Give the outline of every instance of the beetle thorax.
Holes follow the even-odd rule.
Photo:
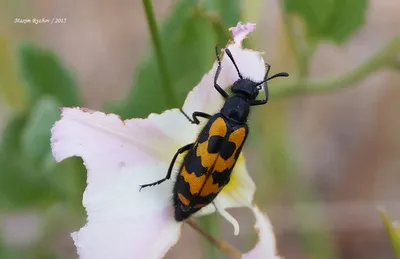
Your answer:
[[[249,116],[250,105],[249,105],[247,100],[242,96],[233,96],[226,99],[226,100],[223,107],[222,106],[221,112],[226,118],[232,120],[236,122],[245,123],[247,122],[248,114]]]

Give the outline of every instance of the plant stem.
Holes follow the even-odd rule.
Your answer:
[[[310,93],[315,93],[343,88],[347,87],[364,79],[371,73],[385,67],[390,66],[395,55],[399,54],[400,50],[400,34],[379,51],[368,59],[363,63],[354,69],[339,76],[331,78],[315,81],[299,83],[295,82],[277,87],[271,87],[270,90],[271,99],[275,99],[293,96],[294,95]]]
[[[389,64],[392,69],[400,71],[400,56],[397,60],[396,58]]]
[[[148,24],[157,60],[162,79],[163,79],[163,87],[166,100],[166,104],[170,107],[176,107],[178,104],[177,100],[175,96],[176,96],[172,87],[165,58],[164,53],[162,49],[162,45],[157,23],[155,19],[154,12],[151,0],[143,0],[143,4],[147,20],[147,24]]]
[[[230,245],[230,244],[223,240],[219,240],[213,237],[206,232],[197,225],[193,220],[190,219],[185,221],[186,223],[203,236],[214,245],[220,249],[222,251],[234,259],[239,259],[242,257],[241,252],[236,249]]]

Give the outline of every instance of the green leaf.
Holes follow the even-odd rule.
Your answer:
[[[54,194],[59,191],[53,188],[52,188],[47,179],[43,176],[43,172],[28,158],[20,154],[16,155],[9,155],[6,151],[0,150],[0,207],[4,209],[8,210],[41,204],[46,204],[56,199]]]
[[[368,4],[367,0],[354,0],[350,1],[346,0],[335,0],[335,7],[330,17],[330,20],[322,33],[326,38],[330,38],[337,43],[341,43],[345,41],[353,33],[363,25],[365,21]]]
[[[229,38],[224,35],[229,35],[229,32],[221,35],[221,30],[215,28],[228,27],[223,21],[231,22],[238,21],[239,6],[226,8],[220,4],[227,1],[219,0],[217,4],[207,9],[208,3],[213,1],[203,1],[200,3],[194,0],[183,0],[178,2],[173,10],[162,24],[160,30],[160,34],[169,74],[173,88],[179,102],[175,107],[180,107],[189,91],[200,81],[202,77],[211,67],[215,59],[215,46],[218,44],[224,46]],[[132,90],[128,93],[127,98],[121,105],[114,106],[113,111],[125,118],[138,117],[144,117],[153,112],[159,113],[166,109],[173,108],[168,106],[162,93],[163,82],[160,75],[159,68],[153,51],[151,51],[149,56],[146,57],[136,70]],[[218,15],[211,18],[208,14],[209,11],[217,11]],[[235,0],[232,5],[239,3]],[[224,17],[223,20],[219,17]]]
[[[57,200],[64,195],[63,190],[53,187],[55,186],[52,182],[56,175],[49,177],[37,162],[41,156],[50,154],[50,128],[59,115],[58,107],[55,101],[49,98],[43,98],[37,104],[30,115],[23,113],[14,115],[9,121],[3,133],[3,138],[0,147],[0,208],[5,208],[10,209],[43,204]]]
[[[13,58],[13,49],[14,43],[8,38],[0,35],[0,92],[3,96],[3,100],[7,102],[10,106],[18,110],[22,110],[25,105],[26,97],[23,91],[22,83],[19,77],[17,72],[16,65]]]
[[[0,150],[0,208],[9,210],[41,206],[47,207],[56,203],[61,203],[65,206],[70,205],[79,210],[82,209],[81,204],[81,196],[85,186],[86,177],[82,161],[77,158],[69,159],[53,166],[50,168],[45,168],[29,157],[23,154],[17,154],[11,155],[4,150]]]
[[[380,213],[385,226],[388,233],[390,239],[391,239],[394,250],[396,257],[396,258],[400,259],[400,225],[399,227],[398,223],[396,227],[393,222],[391,220],[388,214],[384,209],[380,209]]]
[[[294,0],[283,0],[285,11],[299,15],[305,23],[308,35],[311,40],[327,39],[337,43],[342,43],[352,35],[365,21],[367,6],[367,0],[306,0],[302,1]]]
[[[318,36],[319,32],[323,30],[323,29],[330,19],[330,15],[334,7],[336,0],[305,0],[301,1],[293,0],[284,0],[283,2],[286,11],[295,13],[301,16],[307,26],[308,32],[311,36]]]
[[[31,113],[28,119],[27,124],[25,128],[22,133],[21,145],[24,153],[28,155],[36,161],[42,160],[51,153],[50,146],[50,132],[51,128],[58,119],[60,115],[59,110],[59,105],[57,101],[52,97],[44,96],[38,100]]]
[[[204,1],[204,7],[206,8],[207,12],[215,12],[220,18],[220,22],[225,25],[229,27],[231,27],[236,26],[236,25],[240,20],[240,11],[241,13],[240,4],[240,0],[208,0]]]
[[[20,143],[22,132],[25,126],[27,117],[26,114],[22,113],[16,113],[10,118],[9,119],[7,124],[2,133],[1,132],[2,138],[0,144],[0,150],[2,150],[7,151],[10,155],[19,152],[20,147]]]
[[[28,254],[20,251],[16,249],[14,249],[7,247],[0,247],[0,259],[22,259],[27,258]]]
[[[49,95],[57,99],[62,106],[78,106],[80,102],[77,85],[72,75],[64,66],[57,56],[49,50],[40,48],[30,43],[25,43],[20,46],[18,53],[21,74],[26,82],[27,89],[32,106],[42,96]]]
[[[56,202],[67,202],[76,207],[75,203],[80,202],[79,197],[84,189],[85,175],[82,165],[82,161],[77,161],[77,159],[70,159],[61,163],[57,164],[52,156],[50,148],[50,129],[59,117],[58,103],[54,98],[45,96],[39,99],[29,115],[21,114],[11,118],[4,132],[4,138],[0,147],[0,208],[13,209],[24,208],[28,206],[47,206]]]

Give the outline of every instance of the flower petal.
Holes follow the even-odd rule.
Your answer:
[[[281,258],[277,255],[276,247],[276,243],[274,235],[271,224],[266,216],[265,217],[256,205],[252,209],[256,219],[255,229],[258,229],[259,240],[255,247],[251,250],[243,255],[242,259],[277,259]]]
[[[266,72],[265,63],[259,52],[242,48],[242,41],[247,35],[255,29],[255,25],[250,23],[243,25],[239,23],[237,27],[231,28],[233,36],[233,42],[227,45],[232,54],[235,61],[243,77],[252,79],[254,81],[259,82],[263,80]],[[214,79],[218,64],[215,62],[211,70],[203,77],[198,85],[190,92],[185,101],[183,109],[189,116],[195,111],[200,111],[213,114],[219,111],[223,104],[223,98],[214,88]],[[232,85],[237,79],[239,79],[237,71],[229,57],[223,54],[221,58],[221,62],[222,68],[217,83],[224,89],[225,89]]]
[[[87,187],[83,196],[83,204],[86,208],[88,223],[80,231],[72,234],[81,259],[101,258],[160,258],[179,238],[181,223],[177,223],[173,217],[173,208],[171,199],[173,181],[167,181],[153,188],[146,188],[139,192],[139,185],[153,182],[165,177],[171,158],[179,146],[178,139],[182,138],[189,142],[194,133],[180,132],[174,127],[193,127],[178,110],[170,110],[159,115],[153,114],[147,120],[142,119],[123,121],[116,115],[90,111],[86,109],[72,108],[62,108],[62,119],[57,122],[53,128],[51,142],[54,156],[59,161],[74,155],[82,157],[88,170]]]
[[[174,142],[172,146],[173,154],[181,147],[188,144],[193,142],[196,140],[199,129],[198,125],[191,123],[179,109],[172,109],[170,110],[164,111],[161,115],[157,114],[150,114],[143,124],[151,123],[155,127],[161,130],[165,135],[164,137],[168,136]],[[132,124],[133,125],[137,123],[135,118],[135,120],[129,120],[128,125]],[[159,142],[154,145],[159,146],[163,145],[166,143]],[[172,156],[168,157],[168,163],[172,158]],[[153,137],[150,134],[149,138]]]
[[[234,229],[234,235],[239,235],[240,229],[239,224],[235,218],[230,214],[226,211],[223,204],[220,204],[218,199],[215,199],[214,202],[215,208],[221,216],[225,218],[227,221],[231,223]]]
[[[224,204],[224,208],[243,207],[250,207],[253,201],[254,194],[256,188],[254,183],[247,170],[246,163],[243,152],[239,157],[231,176],[230,182],[223,189],[217,199],[219,199],[221,204]]]
[[[73,156],[78,156],[82,157],[89,172],[88,177],[91,178],[91,172],[96,172],[96,174],[106,174],[118,170],[122,167],[135,165],[156,163],[162,161],[169,163],[177,149],[180,148],[180,142],[185,141],[193,141],[197,130],[191,128],[195,127],[176,109],[167,111],[161,114],[152,114],[146,119],[137,119],[122,121],[117,115],[91,111],[85,108],[62,108],[62,119],[57,122],[52,129],[52,133],[51,142],[53,155],[57,161],[61,161],[66,158]],[[175,129],[184,127],[189,129],[181,132]],[[172,120],[175,123],[165,123]]]
[[[254,31],[256,27],[256,24],[252,23],[241,24],[240,22],[239,22],[236,27],[229,28],[229,29],[232,33],[234,39],[239,42],[240,41],[241,41],[246,37],[248,33]]]
[[[139,192],[139,185],[157,180],[154,176],[159,175],[159,172],[165,172],[167,165],[163,164],[132,167],[127,167],[117,172],[110,174],[95,182],[89,182],[84,194],[83,202],[88,215],[88,223],[79,231],[72,234],[80,259],[98,259],[115,258],[120,259],[143,258],[162,258],[171,246],[175,244],[179,238],[181,225],[174,220],[170,197],[173,183],[169,180],[155,188],[147,188]]]
[[[167,181],[155,188],[147,188],[139,193],[139,185],[155,181],[165,177],[171,159],[178,148],[194,141],[201,126],[190,124],[179,110],[175,109],[159,114],[152,114],[146,119],[137,119],[122,121],[117,115],[91,111],[83,108],[62,108],[62,119],[53,126],[51,142],[53,154],[57,161],[73,156],[81,156],[88,171],[87,187],[82,201],[86,209],[88,223],[79,231],[72,234],[81,259],[102,258],[162,258],[169,248],[176,243],[179,237],[181,224],[174,221],[171,201],[173,181]],[[235,226],[235,234],[239,229],[236,220],[226,212],[224,208],[240,206],[250,206],[254,192],[254,185],[246,169],[242,154],[232,174],[230,183],[214,202],[223,216]],[[242,40],[255,28],[254,24],[239,25],[232,29],[234,41],[228,46],[243,76],[257,82],[263,81],[265,74],[265,64],[259,52],[242,49]],[[212,114],[217,113],[223,104],[223,99],[215,89],[213,79],[218,65],[214,64],[213,68],[189,94],[182,109],[190,116],[195,110]],[[226,88],[233,84],[238,78],[238,72],[230,59],[222,55],[221,59],[222,67],[218,82],[221,87]]]

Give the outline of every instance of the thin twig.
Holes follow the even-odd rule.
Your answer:
[[[230,245],[230,244],[223,240],[219,240],[213,237],[206,232],[197,225],[193,220],[190,219],[185,221],[186,223],[203,236],[222,251],[234,259],[238,259],[242,258],[242,255],[240,251]]]
[[[372,73],[380,69],[389,67],[392,59],[394,55],[398,55],[400,51],[400,35],[392,40],[380,50],[356,68],[336,77],[314,81],[305,82],[300,84],[296,81],[291,83],[274,87],[270,87],[270,96],[275,100],[279,98],[284,98],[296,95],[309,93],[309,94],[344,88],[356,83],[364,79]]]

